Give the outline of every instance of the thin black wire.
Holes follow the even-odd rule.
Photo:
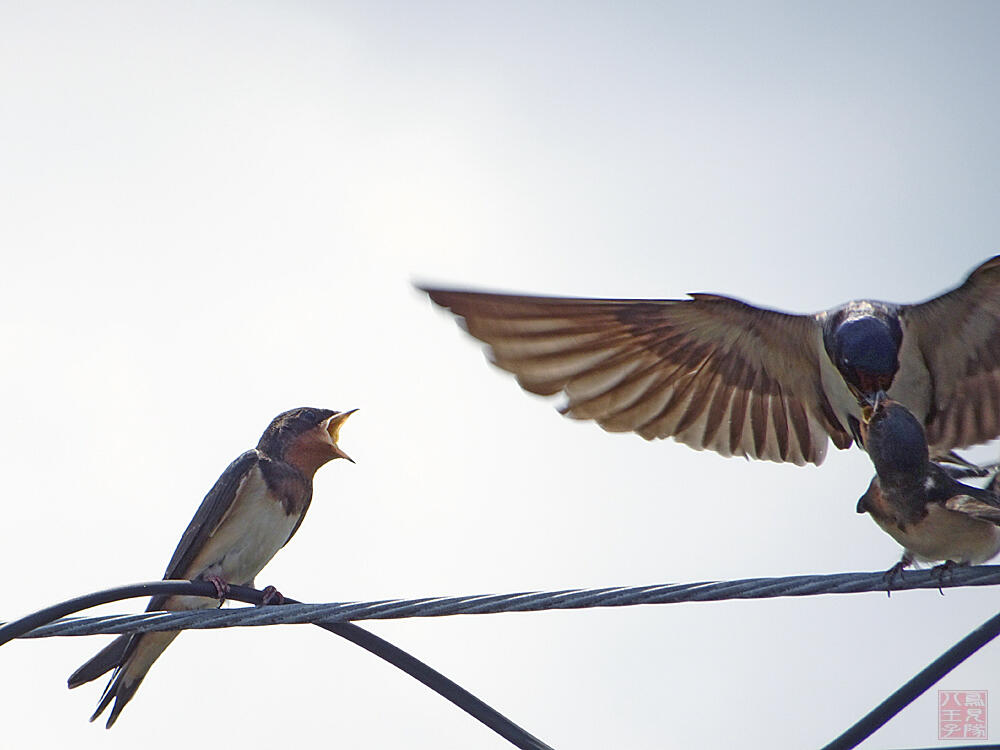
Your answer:
[[[1000,613],[985,622],[949,649],[841,735],[823,748],[823,750],[850,750],[866,739],[962,662],[1000,634]],[[979,745],[980,748],[989,746]]]
[[[522,750],[553,750],[550,746],[538,739],[454,682],[432,668],[396,646],[352,623],[317,623],[318,626],[346,639],[402,670],[469,714]],[[190,595],[216,598],[215,584],[207,582],[159,581],[112,588],[79,597],[56,604],[0,627],[0,646],[41,626],[54,620],[94,606],[130,598],[157,595]],[[230,586],[228,598],[252,604],[262,604],[263,592],[249,587]],[[284,604],[295,605],[302,603],[285,597]]]

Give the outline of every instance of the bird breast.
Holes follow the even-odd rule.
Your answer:
[[[299,513],[288,513],[279,496],[268,487],[259,466],[255,466],[247,475],[238,490],[231,509],[195,558],[189,570],[190,577],[217,575],[229,583],[240,585],[249,584],[260,571],[286,542],[299,517]]]

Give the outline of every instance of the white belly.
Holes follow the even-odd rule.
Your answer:
[[[996,556],[1000,550],[1000,528],[990,522],[972,518],[964,514],[946,509],[935,503],[928,506],[928,516],[919,523],[913,525],[904,532],[892,523],[878,524],[917,559],[923,562],[932,562],[948,560],[958,563],[980,564]]]
[[[259,467],[255,467],[240,485],[232,509],[195,557],[186,575],[191,578],[208,575],[217,575],[227,582],[238,585],[248,585],[287,540],[298,519],[297,515],[286,513],[283,505],[271,498]]]

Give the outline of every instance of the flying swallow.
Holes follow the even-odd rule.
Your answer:
[[[869,422],[861,422],[861,430],[877,474],[856,507],[859,513],[869,513],[878,525],[904,547],[901,561],[886,574],[891,577],[915,561],[965,565],[986,562],[1000,551],[1000,495],[961,483],[942,467],[930,460],[928,445],[923,427],[909,409],[877,393]]]
[[[216,584],[221,599],[228,584],[253,586],[255,576],[296,533],[311,502],[314,472],[333,458],[351,458],[338,447],[339,430],[352,411],[342,412],[313,408],[299,408],[279,414],[265,430],[255,449],[243,453],[227,467],[200,505],[184,533],[166,569],[164,579],[208,580]],[[175,631],[120,636],[72,674],[67,682],[71,689],[115,670],[90,721],[94,721],[114,699],[107,725],[110,729],[125,705],[129,702],[154,662],[179,633]],[[151,599],[147,611],[202,609],[219,606],[219,600],[188,596],[160,596]]]
[[[421,287],[436,303],[463,319],[468,333],[486,343],[493,363],[514,374],[525,391],[547,396],[562,392],[567,400],[561,411],[571,418],[596,420],[608,432],[636,432],[647,440],[671,437],[696,449],[781,462],[821,464],[830,438],[842,450],[858,440],[862,405],[881,389],[909,408],[925,426],[935,456],[1000,436],[1000,256],[995,256],[971,272],[965,282],[945,294],[918,304],[895,304],[861,299],[811,316],[758,308],[734,298],[697,292],[688,299],[637,300],[539,297]]]

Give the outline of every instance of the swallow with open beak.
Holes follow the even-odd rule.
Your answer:
[[[895,304],[862,299],[813,315],[797,315],[757,307],[727,296],[698,293],[685,300],[592,299],[525,296],[422,287],[434,302],[462,318],[468,333],[486,343],[493,363],[514,374],[526,391],[547,396],[562,392],[567,400],[561,411],[572,418],[594,420],[609,432],[636,432],[647,440],[671,437],[694,448],[771,461],[821,464],[830,439],[841,450],[858,441],[862,406],[881,389],[909,408],[925,427],[934,456],[945,457],[952,451],[1000,436],[1000,255],[974,269],[959,287],[920,304]]]
[[[931,460],[923,426],[909,409],[877,392],[870,411],[861,422],[861,431],[877,473],[856,506],[859,513],[869,513],[878,525],[904,547],[901,561],[886,573],[890,578],[914,562],[944,562],[947,566],[983,563],[1000,553],[1000,495],[961,483],[942,467]]]
[[[255,449],[245,452],[230,464],[207,494],[184,533],[166,569],[164,579],[208,580],[214,583],[222,599],[229,584],[253,587],[255,576],[296,533],[311,502],[314,472],[332,459],[343,458],[353,461],[338,445],[339,430],[352,411],[340,412],[315,408],[299,408],[279,414],[265,430]],[[111,728],[154,662],[179,633],[175,631],[120,636],[82,666],[67,679],[71,689],[115,670],[90,721],[94,721],[114,701],[106,727]],[[164,596],[152,598],[146,611],[202,609],[218,606],[220,601],[204,597]]]

